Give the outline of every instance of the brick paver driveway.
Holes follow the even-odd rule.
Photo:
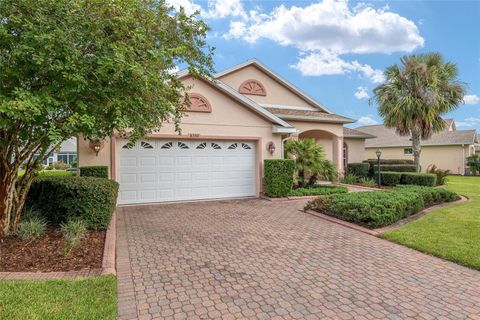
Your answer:
[[[117,260],[119,287],[119,319],[238,319],[242,318],[263,319],[480,319],[480,273],[321,219],[298,211],[304,202],[271,203],[262,199],[123,207],[118,209]]]

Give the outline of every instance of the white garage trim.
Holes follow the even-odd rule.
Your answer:
[[[175,201],[183,201],[230,198],[257,196],[260,190],[261,160],[260,139],[256,137],[224,137],[200,136],[196,137],[173,135],[154,135],[138,141],[131,150],[125,146],[128,141],[120,138],[112,138],[112,177],[120,183],[119,204],[149,203]]]

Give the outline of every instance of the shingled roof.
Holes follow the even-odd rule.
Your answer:
[[[355,129],[374,136],[376,137],[365,141],[365,148],[384,147],[404,147],[411,146],[410,136],[401,136],[396,133],[395,129],[387,128],[383,125],[371,125],[367,126],[362,126]],[[422,141],[422,146],[449,145],[461,145],[463,144],[468,145],[473,144],[477,141],[476,130],[454,130],[450,131],[446,130],[436,134],[433,134],[430,139]]]
[[[348,138],[365,139],[371,139],[376,137],[372,135],[358,130],[345,127],[344,126],[343,131],[344,138]]]
[[[346,123],[352,123],[356,120],[335,114],[312,110],[302,110],[283,108],[279,108],[265,107],[265,109],[282,119],[289,120],[311,121],[316,122],[323,122]]]

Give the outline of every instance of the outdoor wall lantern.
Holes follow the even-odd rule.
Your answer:
[[[380,189],[381,185],[381,163],[380,159],[381,155],[381,152],[379,148],[377,148],[376,153],[377,158],[378,162],[378,168],[377,166],[378,174],[378,186]]]
[[[276,147],[274,143],[274,142],[270,141],[269,143],[268,141],[266,148],[268,152],[269,152],[272,156],[276,149]]]
[[[99,140],[93,140],[95,141],[90,141],[89,144],[90,149],[92,149],[95,153],[97,157],[98,155],[98,153],[102,150],[104,146],[104,142]]]

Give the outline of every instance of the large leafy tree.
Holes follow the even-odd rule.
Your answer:
[[[384,121],[386,127],[395,128],[398,134],[411,137],[414,160],[418,171],[420,171],[421,140],[429,139],[432,135],[445,129],[446,123],[441,116],[455,109],[462,103],[465,92],[465,86],[457,78],[458,73],[456,65],[449,62],[445,62],[441,55],[436,53],[406,56],[402,58],[400,65],[393,65],[385,70],[386,81],[374,89],[373,101],[378,104],[378,110]]]
[[[310,138],[305,139],[295,140],[288,140],[285,144],[285,148],[284,148],[286,157],[295,160],[296,168],[296,180],[298,187],[306,187],[314,185],[317,179],[320,178],[329,180],[333,180],[336,176],[336,169],[332,162],[325,159],[325,154],[322,146],[316,143],[314,139]]]
[[[207,26],[194,15],[186,15],[183,10],[175,12],[162,1],[154,0],[1,0],[0,5],[0,235],[5,234],[18,224],[29,187],[39,168],[40,163],[64,140],[79,133],[88,139],[102,139],[109,136],[115,131],[122,132],[128,131],[131,139],[136,139],[160,127],[163,122],[170,121],[178,124],[182,114],[181,102],[186,89],[171,71],[179,64],[187,66],[193,74],[198,76],[211,73],[212,64],[212,49],[205,42]],[[25,175],[18,177],[18,169],[23,162],[25,166]]]

